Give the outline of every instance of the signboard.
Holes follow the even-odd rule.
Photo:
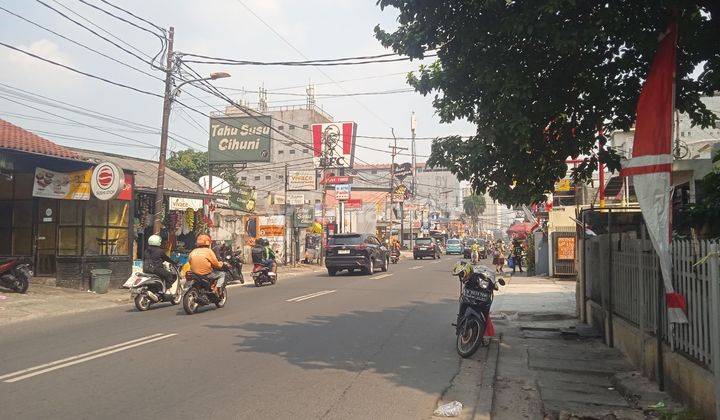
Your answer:
[[[300,228],[309,227],[313,223],[314,219],[314,209],[308,206],[304,206],[302,207],[296,208],[293,220],[294,226]]]
[[[317,189],[316,176],[315,170],[294,170],[292,171],[288,171],[288,185],[287,189],[290,191],[312,191]]]
[[[362,199],[347,199],[345,203],[345,209],[348,210],[352,210],[361,209],[363,203]]]
[[[409,191],[405,185],[403,184],[399,184],[401,185],[396,186],[393,192],[392,199],[393,202],[403,202],[409,198]]]
[[[554,189],[554,191],[559,192],[566,192],[571,190],[572,189],[571,180],[566,178],[555,182]]]
[[[90,200],[90,181],[92,174],[92,170],[87,170],[63,173],[52,171],[37,167],[35,173],[32,196],[37,197],[72,200]]]
[[[313,159],[315,168],[351,168],[353,164],[356,132],[357,128],[357,124],[353,122],[335,122],[323,124],[312,124],[313,153],[314,151]]]
[[[176,197],[169,197],[168,201],[169,203],[169,210],[175,210],[184,211],[190,208],[194,210],[198,210],[203,208],[203,200],[199,199],[195,199]]]
[[[133,200],[133,187],[134,183],[133,174],[127,172],[124,177],[124,186],[122,190],[119,194],[117,198],[118,200],[129,201]]]
[[[327,185],[349,184],[352,184],[353,180],[351,176],[340,176],[328,175],[320,182]]]
[[[412,175],[412,163],[403,163],[401,164],[394,164],[393,169],[393,174],[396,179],[402,181],[408,176]]]
[[[347,184],[344,184],[340,185],[335,185],[336,199],[340,201],[346,200],[350,199],[351,185]]]
[[[556,240],[556,252],[557,260],[575,260],[575,237],[557,237]]]
[[[230,191],[228,199],[228,206],[233,209],[251,212],[254,210],[257,197],[257,192],[253,189],[249,187],[241,187],[237,188],[233,187]]]
[[[289,193],[287,196],[287,203],[290,205],[301,206],[305,204],[305,195],[301,193]]]
[[[210,119],[209,141],[208,146],[210,163],[269,162],[271,157],[271,116],[260,116],[218,117]]]
[[[92,172],[90,181],[90,185],[93,195],[100,200],[110,200],[115,199],[124,188],[125,174],[118,166],[110,162],[102,162],[97,165]]]
[[[257,237],[261,237],[267,239],[276,255],[278,261],[282,261],[284,257],[285,229],[285,216],[281,215],[276,215],[274,216],[261,216],[257,218]]]

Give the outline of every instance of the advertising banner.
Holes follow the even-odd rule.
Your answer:
[[[313,153],[315,168],[351,168],[354,160],[355,138],[358,125],[354,122],[335,122],[323,124],[312,124]]]
[[[315,170],[295,170],[291,171],[288,171],[288,191],[312,191],[317,189],[316,174]]]
[[[314,219],[314,209],[308,206],[303,207],[295,208],[295,216],[293,220],[295,227],[303,228],[308,227],[313,223]]]
[[[342,176],[328,175],[320,182],[323,184],[329,185],[348,184],[352,184],[353,180],[351,176]]]
[[[287,204],[291,205],[300,206],[301,206],[305,204],[305,195],[301,193],[288,193],[287,198]]]
[[[210,163],[270,162],[271,153],[271,116],[243,116],[241,117],[218,117],[210,119],[209,142],[208,146]]]
[[[336,198],[337,200],[341,201],[350,199],[351,185],[347,184],[343,184],[341,185],[337,185],[335,186]]]
[[[557,249],[556,255],[558,260],[575,260],[575,237],[558,237],[556,241]]]
[[[409,197],[409,191],[408,189],[405,185],[401,184],[397,186],[396,186],[393,192],[392,201],[395,202],[402,202],[406,201]]]
[[[175,210],[184,211],[190,208],[194,210],[198,210],[203,208],[203,200],[199,199],[195,199],[176,197],[169,197],[169,210]]]
[[[278,261],[282,261],[284,257],[285,229],[285,216],[279,215],[273,216],[261,216],[257,218],[257,237],[261,237],[267,239],[276,255]]]
[[[393,169],[393,174],[396,179],[402,181],[408,176],[412,175],[412,167],[411,163],[404,163],[400,164],[394,164]]]
[[[363,203],[362,199],[348,199],[345,203],[345,209],[348,210],[354,210],[361,209],[363,204]]]
[[[89,170],[77,171],[64,173],[52,171],[41,168],[36,168],[33,186],[33,196],[37,197],[72,200],[89,200],[91,191],[90,183],[93,171]]]

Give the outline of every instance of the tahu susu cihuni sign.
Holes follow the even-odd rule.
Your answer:
[[[270,116],[244,116],[242,117],[219,117],[210,119],[209,141],[208,146],[210,163],[270,162],[271,153],[271,125],[272,121]]]

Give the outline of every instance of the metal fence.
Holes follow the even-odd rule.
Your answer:
[[[645,332],[653,334],[656,329],[656,320],[660,313],[663,338],[672,350],[682,354],[706,369],[715,370],[713,364],[713,346],[719,342],[720,320],[720,265],[718,261],[718,244],[707,241],[677,240],[673,242],[673,287],[686,298],[688,323],[669,326],[663,300],[659,301],[663,308],[657,308],[661,277],[658,258],[649,241],[638,240],[622,234],[615,234],[611,242],[607,234],[594,237],[584,240],[585,254],[585,292],[587,297],[606,308],[612,308],[611,316],[618,316]]]

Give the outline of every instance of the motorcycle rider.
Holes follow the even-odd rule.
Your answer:
[[[268,275],[272,276],[276,276],[276,267],[277,269],[276,260],[276,256],[269,243],[268,239],[261,239],[261,245],[263,248],[263,258],[261,262],[265,266],[270,268]]]
[[[209,235],[201,234],[196,238],[196,247],[189,255],[190,271],[199,276],[204,277],[209,280],[212,290],[216,293],[221,286],[225,283],[225,273],[219,270],[224,267],[224,263],[219,261],[211,248],[211,239]]]
[[[471,259],[473,263],[477,263],[479,260],[479,252],[480,246],[477,242],[477,241],[472,244],[470,248],[471,250]]]
[[[148,245],[145,250],[143,260],[143,272],[149,274],[155,275],[162,279],[168,289],[169,289],[175,280],[175,274],[165,268],[162,262],[167,262],[177,267],[178,263],[166,255],[165,250],[161,247],[162,241],[161,236],[153,234],[148,239]]]

